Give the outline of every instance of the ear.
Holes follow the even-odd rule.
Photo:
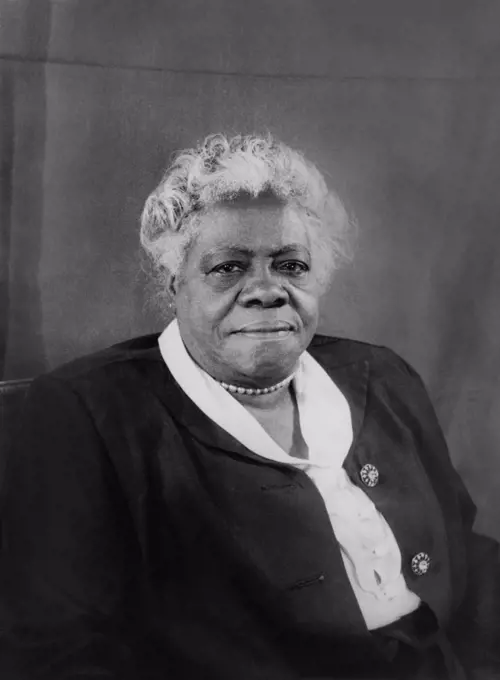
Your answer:
[[[175,297],[177,293],[177,283],[176,276],[172,275],[168,283],[167,289],[172,298],[176,298]]]

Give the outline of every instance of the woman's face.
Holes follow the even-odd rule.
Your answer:
[[[241,200],[214,206],[201,216],[196,238],[190,249],[180,277],[173,284],[178,322],[184,343],[194,360],[211,375],[218,380],[250,386],[266,386],[285,378],[292,372],[300,355],[307,347],[317,327],[320,287],[312,256],[310,241],[299,212],[271,198]]]

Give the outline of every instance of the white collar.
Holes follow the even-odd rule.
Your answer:
[[[293,381],[297,402],[302,435],[310,453],[307,460],[288,455],[270,436],[251,414],[215,380],[195,363],[188,353],[182,340],[176,318],[174,319],[161,334],[158,341],[162,357],[173,376],[183,390],[207,416],[252,451],[267,459],[305,469],[313,467],[340,469],[352,442],[353,434],[350,408],[345,397],[327,373],[307,351],[302,354]]]

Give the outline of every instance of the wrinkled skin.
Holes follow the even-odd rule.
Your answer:
[[[232,203],[218,204],[210,208],[201,216],[196,238],[190,249],[180,275],[172,283],[178,321],[183,341],[194,360],[215,379],[250,387],[265,387],[287,377],[293,370],[301,353],[306,349],[317,327],[321,289],[308,233],[298,209],[280,203],[275,199],[243,199]]]

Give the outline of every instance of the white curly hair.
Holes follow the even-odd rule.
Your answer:
[[[140,240],[143,247],[152,260],[161,287],[165,291],[174,277],[178,275],[198,229],[203,210],[218,203],[235,200],[242,195],[253,197],[270,194],[300,210],[313,247],[313,257],[316,261],[316,273],[324,289],[340,262],[350,257],[348,234],[351,222],[342,203],[336,194],[328,188],[320,171],[299,152],[288,147],[271,136],[239,135],[229,138],[221,134],[215,134],[207,137],[198,147],[178,152],[156,189],[147,197],[141,218]]]

